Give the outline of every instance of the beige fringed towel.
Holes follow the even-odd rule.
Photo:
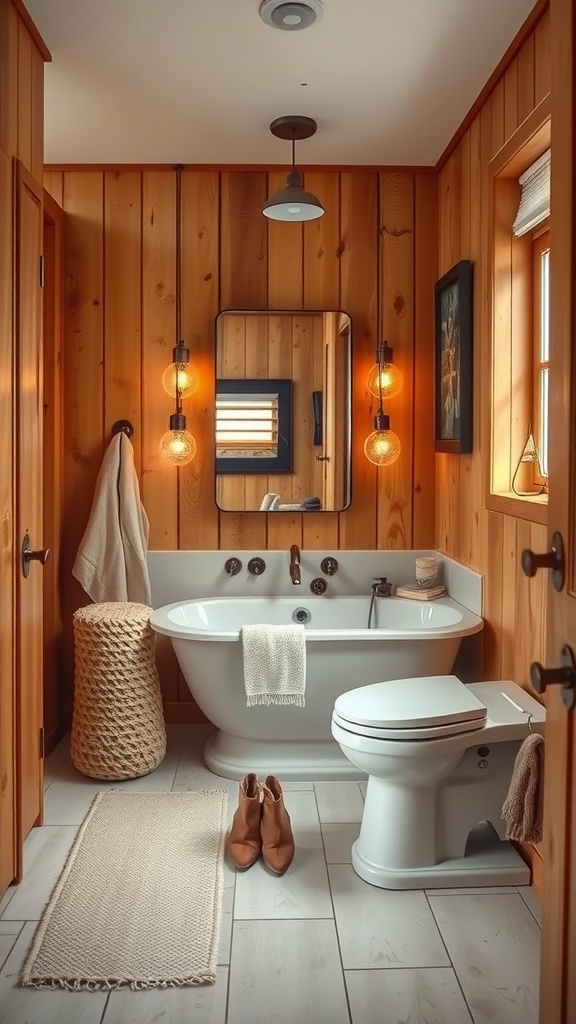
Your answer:
[[[105,453],[97,480],[89,521],[77,553],[72,572],[94,602],[134,602],[151,605],[150,585],[146,558],[149,530],[148,519],[141,503],[132,445],[125,433],[121,431],[112,438]]]
[[[544,761],[544,741],[541,735],[533,733],[524,740],[516,757],[509,791],[502,808],[502,817],[507,825],[507,838],[532,844],[540,842],[542,838],[542,796]]]
[[[306,657],[305,652],[305,627],[299,624],[287,625],[254,624],[242,627],[241,634],[243,652],[244,676],[247,706],[275,704],[305,706]]]

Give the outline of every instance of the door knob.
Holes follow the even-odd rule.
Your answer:
[[[538,662],[534,662],[530,668],[530,677],[532,685],[538,693],[543,694],[549,685],[558,685],[562,686],[561,697],[565,706],[570,710],[576,703],[576,661],[569,645],[563,645],[561,653],[561,666],[552,668],[545,668]]]
[[[35,560],[39,561],[42,565],[46,565],[50,552],[48,548],[33,551],[30,547],[30,541],[29,534],[26,532],[23,539],[21,553],[22,572],[24,577],[28,578],[30,567],[30,561]]]
[[[521,566],[526,576],[533,577],[539,568],[547,568],[552,570],[552,584],[557,591],[561,591],[564,585],[565,573],[564,547],[561,535],[557,531],[552,535],[551,547],[549,551],[538,555],[529,549],[523,549],[521,556]]]

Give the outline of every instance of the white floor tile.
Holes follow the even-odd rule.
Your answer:
[[[345,971],[345,979],[349,1000],[352,1024],[423,1024],[473,1024],[454,971],[450,968],[430,968],[374,971]]]
[[[364,805],[358,782],[323,782],[314,784],[320,819],[321,823],[340,823],[361,822]]]
[[[333,921],[248,921],[234,924],[230,978],[228,1024],[345,1024],[350,1023],[334,925]]]
[[[0,920],[0,969],[2,968],[10,953],[24,924],[22,921],[4,921]]]
[[[344,969],[353,969],[450,966],[450,962],[434,919],[422,889],[399,892],[377,888],[361,880],[349,865],[331,865],[328,869]]]
[[[494,894],[517,893],[517,888],[513,886],[483,886],[483,887],[439,888],[425,889],[426,896],[443,896],[466,895],[483,895]]]
[[[541,925],[542,919],[542,902],[540,897],[535,888],[531,886],[518,886],[517,890],[532,913],[539,925]]]
[[[110,993],[102,1024],[175,1024],[226,1024],[226,1006],[228,979],[228,967],[219,967],[215,985],[208,985],[133,992],[125,989],[115,990]]]
[[[477,896],[430,897],[430,903],[476,1024],[536,1024],[538,1017],[539,927],[521,897],[515,894]]]
[[[28,923],[24,927],[0,974],[0,1024],[80,1024],[100,1024],[107,997],[107,992],[74,992],[62,989],[51,990],[37,989],[29,987],[23,988],[20,984],[21,969],[34,935],[36,924]]]
[[[10,885],[0,900],[0,918],[2,917],[8,905],[18,890],[18,886],[14,885]]]
[[[322,824],[322,831],[326,860],[327,864],[344,863],[351,864],[351,853],[352,845],[358,837],[361,823]]]
[[[44,779],[44,789],[46,789],[57,776],[61,768],[69,759],[69,753],[70,739],[67,733],[59,742],[52,752],[45,758],[43,775]]]
[[[33,830],[26,842],[24,852],[24,877],[4,912],[2,920],[38,921],[61,873],[75,838],[77,830],[75,827],[61,827],[46,826]]]

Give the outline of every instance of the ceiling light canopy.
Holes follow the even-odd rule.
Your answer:
[[[273,27],[286,31],[297,31],[307,28],[322,17],[323,7],[320,0],[297,0],[293,2],[289,0],[263,0],[259,9],[260,16],[265,23]]]
[[[293,115],[278,118],[271,123],[270,130],[275,137],[292,141],[292,165],[287,177],[285,186],[269,197],[262,209],[263,214],[270,219],[287,222],[291,221],[300,222],[320,218],[326,212],[319,199],[303,187],[302,176],[295,166],[295,140],[309,138],[316,133],[317,125],[313,119],[304,116]]]

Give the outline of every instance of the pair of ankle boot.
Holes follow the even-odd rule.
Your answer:
[[[269,775],[264,784],[259,783],[254,773],[248,773],[239,785],[239,804],[234,816],[227,842],[227,852],[236,867],[243,870],[248,868],[262,856],[265,864],[276,875],[284,874],[294,857],[294,840],[289,816],[284,805],[282,790],[278,779]]]

